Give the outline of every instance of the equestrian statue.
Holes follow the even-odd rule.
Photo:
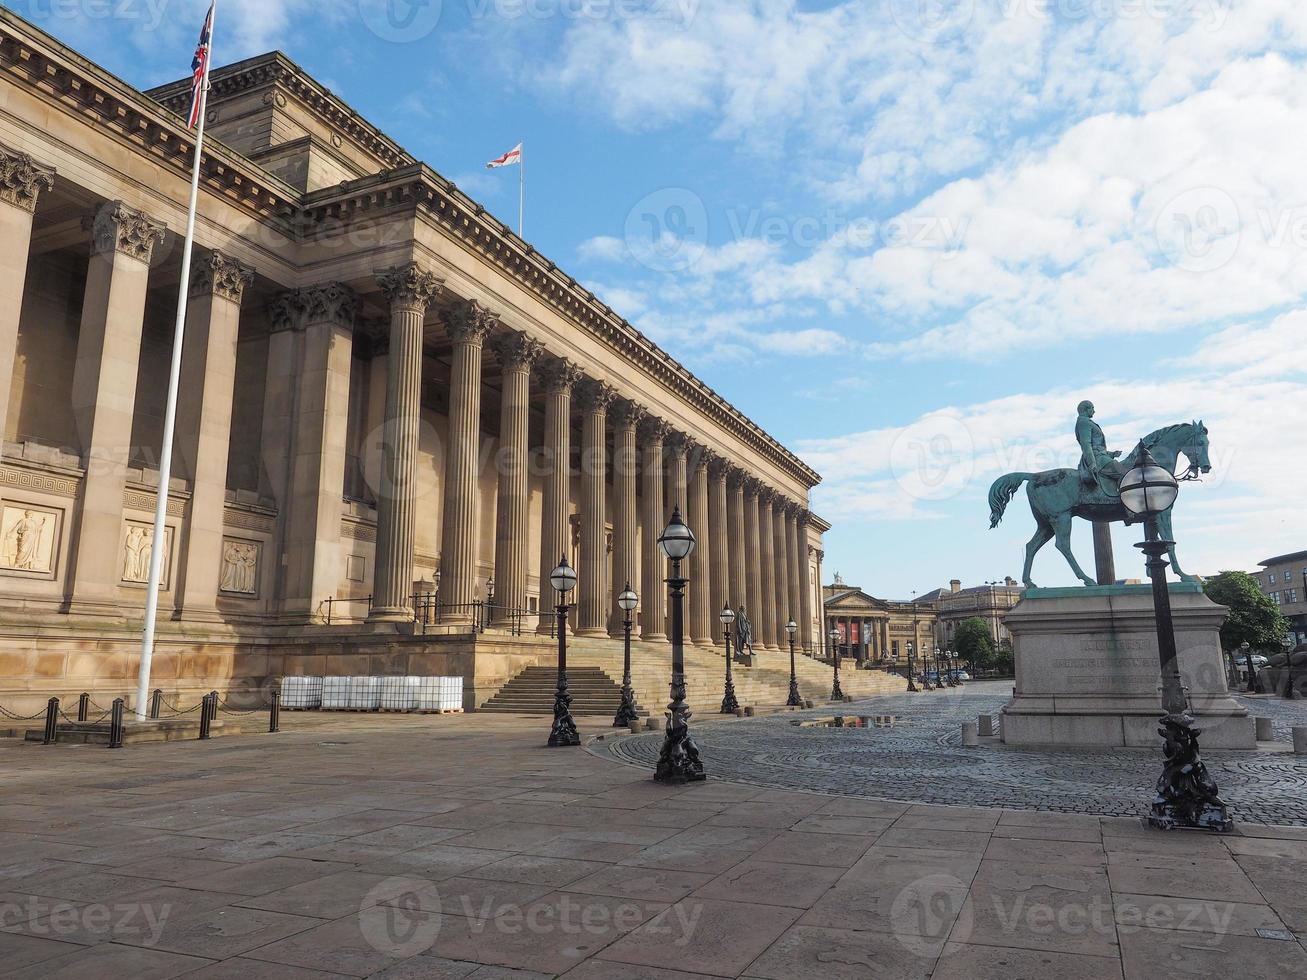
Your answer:
[[[1134,524],[1139,520],[1120,501],[1119,486],[1121,478],[1134,466],[1138,449],[1122,460],[1120,451],[1109,451],[1102,429],[1094,419],[1095,409],[1091,401],[1080,402],[1075,430],[1082,456],[1077,469],[1063,468],[1036,473],[1016,472],[1001,477],[990,487],[991,529],[999,525],[1009,504],[1022,485],[1028,483],[1027,496],[1037,524],[1036,532],[1027,545],[1023,582],[1032,589],[1031,572],[1035,556],[1047,542],[1056,538],[1056,546],[1084,585],[1097,585],[1080,567],[1071,549],[1072,518],[1077,517],[1094,522]],[[1201,420],[1164,427],[1144,437],[1142,441],[1159,465],[1173,472],[1181,454],[1187,459],[1187,472],[1178,479],[1193,480],[1210,471],[1208,430]],[[1157,517],[1157,528],[1163,540],[1172,541],[1172,517],[1170,508]],[[1185,582],[1199,581],[1180,568],[1173,543],[1168,550],[1171,568]]]

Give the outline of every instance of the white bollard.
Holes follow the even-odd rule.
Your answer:
[[[962,727],[963,743],[964,747],[973,747],[978,746],[979,742],[978,722],[964,722]]]
[[[1293,727],[1292,731],[1293,743],[1293,750],[1295,754],[1302,754],[1307,755],[1307,727]]]
[[[1269,741],[1273,739],[1272,724],[1272,719],[1268,717],[1255,717],[1256,731],[1256,741]]]

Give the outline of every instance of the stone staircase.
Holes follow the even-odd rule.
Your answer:
[[[575,713],[614,714],[619,700],[623,666],[622,642],[609,639],[568,637],[569,684]],[[784,705],[789,689],[789,654],[785,652],[757,650],[753,667],[734,666],[733,679],[739,705],[769,708]],[[662,714],[669,697],[671,650],[669,643],[636,641],[632,646],[632,684],[643,713]],[[695,714],[704,715],[718,713],[724,690],[724,657],[722,648],[686,646],[685,653],[687,700]],[[528,668],[514,678],[479,710],[551,713],[556,668],[544,665]],[[906,681],[880,671],[857,671],[849,659],[842,662],[841,682],[844,693],[856,699],[905,691]],[[832,667],[799,653],[796,658],[796,673],[802,698],[823,704],[830,698]],[[597,678],[607,678],[606,688]],[[584,691],[586,708],[581,707]]]

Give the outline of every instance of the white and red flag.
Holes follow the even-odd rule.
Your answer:
[[[207,66],[210,54],[210,47],[214,8],[211,4],[202,29],[192,62],[193,79],[191,108],[188,118],[189,127],[194,129],[198,124],[203,105],[203,89],[205,82]]]
[[[487,169],[492,169],[521,163],[522,155],[522,144],[520,143],[512,149],[501,156],[491,161],[486,164]]]

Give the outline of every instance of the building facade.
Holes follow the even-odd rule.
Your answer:
[[[1266,559],[1260,563],[1260,571],[1252,573],[1260,588],[1274,600],[1290,623],[1290,632],[1284,640],[1291,648],[1307,642],[1307,551],[1300,551]]]
[[[166,537],[156,681],[168,691],[296,673],[459,673],[474,704],[522,667],[550,655],[548,572],[565,555],[579,571],[570,628],[583,637],[621,635],[615,596],[628,581],[641,592],[638,637],[666,642],[665,566],[655,540],[677,506],[699,539],[688,568],[688,639],[718,645],[717,611],[745,605],[761,647],[780,649],[786,619],[797,619],[804,650],[814,650],[822,534],[828,527],[807,510],[816,473],[454,185],[414,158],[279,53],[214,70],[203,161]],[[0,695],[131,687],[144,601],[193,142],[184,122],[190,79],[143,94],[0,7],[0,410],[4,411],[0,484]]]
[[[958,626],[967,619],[979,618],[985,621],[996,647],[1011,646],[1011,636],[1003,622],[1006,614],[1022,597],[1024,590],[1013,578],[1008,577],[1001,582],[989,582],[979,586],[964,588],[960,579],[951,580],[949,588],[928,595],[937,613],[936,643],[947,650],[953,648],[953,638]]]

